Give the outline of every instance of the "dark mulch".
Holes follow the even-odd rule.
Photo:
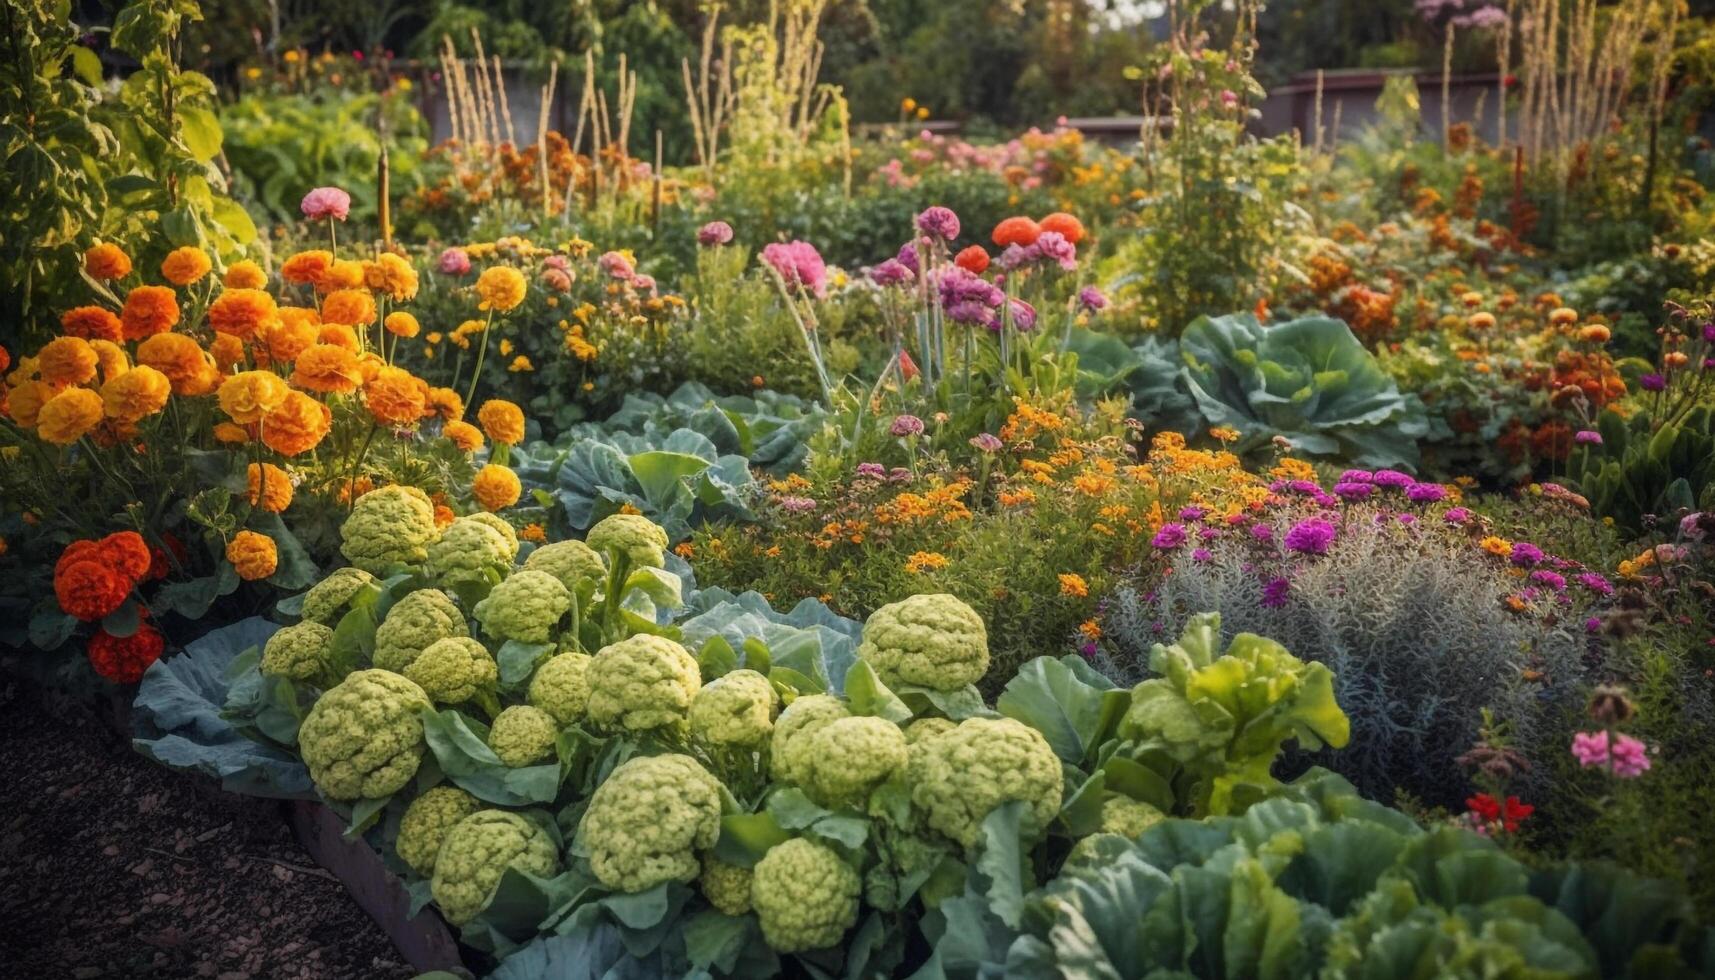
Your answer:
[[[384,980],[414,976],[389,940],[332,875],[317,866],[290,834],[278,804],[224,794],[207,781],[169,771],[137,755],[112,727],[88,708],[53,703],[35,688],[0,680],[0,923],[0,976],[42,978],[356,978]]]

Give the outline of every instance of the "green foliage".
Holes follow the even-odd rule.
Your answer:
[[[1613,518],[1625,528],[1641,532],[1649,518],[1671,518],[1683,510],[1693,510],[1709,502],[1711,488],[1715,488],[1715,408],[1700,404],[1686,412],[1679,421],[1652,425],[1651,412],[1641,410],[1627,419],[1609,409],[1600,414],[1596,429],[1603,436],[1601,445],[1581,445],[1569,460],[1568,477],[1590,502],[1592,513]]]

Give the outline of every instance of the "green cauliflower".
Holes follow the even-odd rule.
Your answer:
[[[510,523],[496,514],[485,511],[478,511],[459,520],[472,521],[486,525],[498,532],[507,542],[507,553],[506,560],[509,564],[515,558],[520,549],[520,541],[517,532]]]
[[[923,717],[910,722],[903,730],[908,745],[914,748],[935,737],[953,730],[957,727],[957,723],[945,718],[937,717]]]
[[[479,579],[486,568],[510,569],[512,547],[503,535],[487,523],[467,517],[457,519],[445,528],[439,538],[427,548],[426,571],[438,583],[446,587],[460,581]]]
[[[333,648],[334,631],[321,623],[307,620],[298,624],[284,627],[273,634],[264,645],[260,668],[261,673],[268,676],[286,677],[296,681],[312,683],[320,687],[330,687],[340,679],[334,676],[330,660]]]
[[[1166,819],[1166,815],[1153,805],[1122,795],[1113,795],[1104,800],[1101,808],[1100,831],[1120,835],[1129,839],[1135,839],[1150,827]]]
[[[403,675],[418,684],[436,704],[459,704],[467,702],[494,688],[498,680],[498,667],[493,657],[479,641],[469,637],[447,637],[431,644],[403,669]]]
[[[594,793],[579,828],[579,844],[588,855],[595,875],[607,887],[626,893],[638,893],[667,881],[690,882],[701,872],[699,853],[713,847],[721,832],[721,787],[717,779],[690,756],[671,754],[632,758],[617,768]]]
[[[1094,870],[1111,863],[1114,854],[1123,854],[1130,850],[1132,842],[1120,834],[1108,832],[1097,832],[1078,839],[1068,853],[1060,872],[1061,877],[1070,877],[1073,872],[1085,869]]]
[[[485,631],[493,637],[533,644],[547,643],[552,639],[554,628],[571,607],[572,596],[557,579],[547,573],[534,571],[519,571],[497,584],[487,596],[477,603],[473,611]]]
[[[586,580],[600,581],[605,575],[606,569],[602,556],[581,541],[567,540],[538,547],[530,553],[523,565],[524,569],[545,572],[554,576],[570,591],[575,591],[579,583]]]
[[[989,656],[986,631],[982,618],[969,606],[950,594],[922,594],[880,607],[866,620],[857,656],[868,662],[888,685],[911,684],[943,691],[954,691],[980,680],[988,670]]]
[[[425,750],[424,733],[420,712],[431,703],[419,685],[398,674],[384,670],[357,670],[322,695],[311,708],[299,729],[299,748],[312,779],[320,792],[331,800],[346,801],[386,797],[407,785],[416,773]]]
[[[925,814],[929,827],[967,848],[975,847],[982,837],[981,823],[994,808],[1016,799],[1030,805],[1026,836],[1040,835],[1059,811],[1063,789],[1062,766],[1042,734],[1013,719],[972,718],[962,722],[953,730],[930,740],[912,755],[909,770],[914,805]]]
[[[873,790],[907,765],[908,749],[905,735],[896,724],[881,718],[861,716],[833,720],[806,738],[805,757],[809,762],[808,789],[812,798],[825,806],[861,805]]]
[[[402,817],[394,848],[398,857],[421,876],[428,877],[433,874],[436,859],[447,835],[457,823],[482,808],[481,802],[465,790],[449,784],[429,788],[410,803]]]
[[[792,953],[836,946],[857,920],[862,882],[857,872],[829,847],[803,838],[795,838],[773,846],[754,868],[750,896],[768,946],[781,953]]]
[[[420,589],[407,594],[390,608],[375,634],[373,661],[375,668],[401,673],[430,645],[441,639],[469,636],[469,627],[462,612],[450,596],[438,589]]]
[[[487,744],[508,768],[519,768],[545,761],[553,756],[558,726],[553,716],[542,710],[528,705],[514,705],[506,708],[493,720]]]
[[[302,620],[331,626],[335,625],[352,599],[367,586],[381,584],[374,576],[362,569],[347,566],[337,570],[305,592],[300,612]]]
[[[588,670],[594,658],[586,654],[569,652],[553,656],[536,669],[527,691],[528,703],[549,713],[561,725],[571,724],[582,718],[586,712],[590,694]]]
[[[633,514],[614,514],[596,523],[586,535],[586,544],[598,554],[605,555],[611,550],[628,555],[633,567],[664,567],[668,537],[665,530],[645,517]]]
[[[808,783],[811,767],[808,749],[812,736],[821,728],[837,720],[850,717],[850,713],[843,702],[831,695],[817,694],[798,697],[780,715],[774,727],[770,750],[771,773],[776,781],[802,786]]]
[[[769,680],[755,670],[739,669],[728,673],[704,686],[691,703],[689,717],[691,732],[698,741],[711,747],[757,750],[768,742],[772,731],[778,698]]]
[[[439,535],[434,518],[434,506],[423,491],[415,487],[395,484],[372,491],[359,498],[341,528],[341,553],[354,567],[378,575],[383,574],[391,564],[421,565],[427,557],[427,548]]]
[[[702,681],[696,660],[682,645],[663,637],[640,634],[602,648],[595,655],[586,675],[590,689],[587,712],[591,721],[604,728],[637,731],[682,727]]]
[[[751,910],[750,889],[753,875],[751,869],[729,864],[718,859],[711,852],[704,855],[701,874],[698,883],[704,895],[717,910],[729,916],[742,916]]]
[[[487,905],[506,870],[511,867],[541,877],[552,877],[561,870],[557,844],[540,825],[519,813],[493,809],[479,810],[459,821],[446,836],[435,862],[430,892],[448,922],[458,927],[477,917]]]

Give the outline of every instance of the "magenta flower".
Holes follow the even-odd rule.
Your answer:
[[[1664,390],[1666,386],[1665,378],[1660,374],[1652,373],[1641,376],[1639,380],[1640,387],[1647,391],[1656,392]]]
[[[912,270],[896,259],[888,259],[868,271],[869,278],[878,285],[885,287],[902,286],[911,282],[915,278]]]
[[[1365,499],[1374,492],[1375,486],[1370,483],[1351,483],[1341,482],[1334,487],[1334,494],[1344,499],[1355,501]]]
[[[700,245],[707,247],[721,246],[730,243],[734,237],[734,232],[731,226],[726,221],[715,220],[704,224],[697,233],[697,238]]]
[[[1695,542],[1702,542],[1707,535],[1703,523],[1704,513],[1698,512],[1686,515],[1679,523],[1679,532],[1684,539]]]
[[[1288,532],[1284,540],[1285,546],[1290,550],[1302,553],[1321,555],[1326,554],[1337,533],[1333,524],[1319,518],[1309,518],[1294,525]]]
[[[469,272],[471,268],[471,262],[468,255],[463,249],[455,247],[449,247],[442,252],[438,261],[438,268],[444,274],[454,276],[461,276]]]
[[[1444,521],[1450,524],[1463,524],[1471,518],[1472,512],[1467,508],[1461,506],[1450,508],[1443,516]]]
[[[878,480],[886,480],[888,476],[887,468],[882,464],[874,462],[865,462],[857,465],[855,472],[858,477],[870,478]]]
[[[1204,508],[1194,505],[1189,505],[1181,509],[1178,514],[1179,518],[1184,521],[1196,521],[1201,520],[1206,513]]]
[[[1273,536],[1273,528],[1267,524],[1258,523],[1251,526],[1250,531],[1253,537],[1260,542],[1268,542],[1272,540]]]
[[[318,187],[307,193],[301,201],[301,210],[304,216],[311,220],[331,219],[345,221],[349,215],[351,200],[350,194],[336,187]]]
[[[616,251],[607,251],[600,256],[597,263],[600,270],[611,278],[617,280],[626,281],[632,279],[635,275],[635,269],[631,261],[624,255]]]
[[[1428,483],[1416,483],[1406,488],[1406,496],[1409,501],[1420,503],[1429,503],[1438,502],[1444,499],[1446,495],[1446,488],[1438,484]]]
[[[1565,577],[1558,573],[1546,570],[1537,570],[1530,573],[1530,580],[1539,584],[1545,585],[1557,591],[1564,591],[1567,583]]]
[[[958,237],[961,229],[960,220],[954,211],[945,206],[930,206],[916,217],[916,227],[926,234],[937,237],[945,241],[952,241]]]
[[[1274,578],[1264,584],[1260,604],[1264,608],[1279,608],[1287,604],[1290,591],[1290,582],[1284,578]]]
[[[1193,560],[1200,562],[1206,562],[1212,559],[1212,553],[1208,549],[1199,547],[1193,550],[1192,555]]]
[[[915,239],[902,244],[894,259],[914,274],[920,272],[920,265],[916,241]]]
[[[1341,483],[1375,483],[1374,475],[1370,470],[1348,469],[1343,472],[1337,480]]]
[[[1386,487],[1395,488],[1404,488],[1417,482],[1410,475],[1396,470],[1384,469],[1375,472],[1372,479],[1375,484]]]
[[[1622,734],[1615,738],[1610,748],[1610,756],[1613,774],[1620,778],[1635,778],[1651,768],[1651,763],[1647,753],[1647,748],[1641,740]]]
[[[1594,430],[1581,430],[1575,433],[1574,438],[1575,442],[1579,444],[1598,445],[1603,445],[1603,438],[1600,433]]]
[[[1163,524],[1161,529],[1156,533],[1152,540],[1153,547],[1165,550],[1175,548],[1182,544],[1186,540],[1187,534],[1185,526],[1174,523]]]
[[[986,453],[992,453],[999,452],[1003,447],[1003,443],[997,436],[985,432],[971,438],[969,444],[980,451]]]
[[[1032,305],[1021,299],[1012,299],[1009,303],[1009,307],[1013,328],[1021,333],[1033,331],[1037,324],[1037,312]],[[996,330],[1001,325],[997,321]]]
[[[1585,588],[1599,595],[1608,596],[1613,594],[1614,588],[1610,581],[1598,573],[1586,572],[1576,576],[1575,580]]]
[[[809,292],[819,298],[825,295],[827,286],[827,275],[825,263],[814,246],[806,242],[794,240],[786,243],[771,243],[762,250],[762,259],[777,272],[788,287],[795,287]]]
[[[1094,286],[1085,286],[1079,291],[1078,300],[1081,307],[1091,313],[1098,312],[1108,306],[1108,300],[1101,290]]]
[[[1057,263],[1063,271],[1070,272],[1077,269],[1076,246],[1059,232],[1045,231],[1040,233],[1036,241],[1027,250],[1034,250],[1041,261],[1051,261]]]
[[[896,437],[913,437],[923,434],[925,427],[924,422],[918,417],[908,414],[902,414],[894,418],[890,426],[890,434]]]
[[[1526,542],[1517,542],[1513,546],[1510,554],[1510,558],[1513,564],[1523,567],[1534,565],[1542,561],[1545,556],[1543,551],[1533,544]]]

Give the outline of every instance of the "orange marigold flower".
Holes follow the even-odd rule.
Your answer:
[[[152,555],[149,547],[140,534],[134,531],[119,531],[106,536],[96,543],[94,555],[134,583],[146,578],[152,563]]]
[[[1092,619],[1086,621],[1079,626],[1079,631],[1087,642],[1094,642],[1100,639],[1103,634],[1102,628],[1096,620]]]
[[[167,377],[175,394],[183,395],[204,393],[209,389],[205,385],[207,375],[214,371],[203,349],[190,336],[174,333],[162,333],[148,337],[137,347],[136,356],[139,364],[153,367]]]
[[[1014,216],[1005,219],[998,223],[992,232],[992,240],[998,246],[1004,247],[1015,244],[1024,247],[1034,243],[1042,230],[1036,221],[1024,216]]]
[[[479,409],[477,415],[479,423],[488,437],[498,443],[516,445],[523,440],[525,433],[525,418],[520,408],[510,401],[499,399],[489,399]]]
[[[1471,314],[1467,320],[1468,325],[1474,330],[1486,330],[1493,329],[1497,322],[1495,316],[1491,313],[1484,311]]]
[[[327,434],[331,427],[331,411],[327,406],[302,392],[290,391],[280,405],[263,417],[260,429],[262,442],[269,448],[285,456],[295,456],[314,448]]]
[[[1604,344],[1608,342],[1611,337],[1611,329],[1605,325],[1599,324],[1590,324],[1579,329],[1577,336],[1578,340],[1585,343]]]
[[[64,334],[89,340],[98,339],[117,341],[123,339],[123,329],[119,317],[107,309],[96,306],[80,306],[67,311],[61,315],[61,326]]]
[[[140,365],[106,380],[100,391],[106,417],[124,423],[133,423],[161,411],[167,403],[171,390],[171,383],[165,374],[147,365]]]
[[[353,391],[362,383],[362,373],[354,353],[346,348],[330,344],[321,343],[309,347],[298,356],[290,379],[293,385],[307,390],[328,393],[345,393]]]
[[[472,481],[472,495],[485,510],[492,512],[511,506],[520,498],[522,490],[521,483],[515,472],[507,467],[489,463],[478,471]]]
[[[89,641],[86,651],[90,664],[97,674],[110,682],[118,684],[131,684],[140,681],[149,667],[160,658],[165,648],[164,638],[154,627],[146,623],[139,623],[137,628],[130,636],[118,637],[100,629]]]
[[[83,384],[95,378],[99,360],[96,350],[85,340],[78,337],[59,337],[47,343],[37,352],[37,369],[41,379],[55,386]]]
[[[290,476],[285,470],[271,463],[250,463],[247,468],[247,499],[252,506],[269,513],[281,513],[289,507],[294,495],[294,491]]]
[[[97,339],[89,342],[97,357],[100,379],[104,382],[120,375],[131,369],[130,360],[123,347],[112,341]]]
[[[547,535],[545,527],[541,523],[531,522],[518,529],[520,539],[536,543],[545,543]]]
[[[943,569],[948,566],[949,560],[945,555],[935,552],[918,551],[908,557],[904,566],[905,571],[914,574],[920,574],[926,571]]]
[[[122,606],[131,592],[132,584],[116,569],[91,555],[66,562],[55,571],[54,586],[57,601],[64,612],[84,622],[97,621],[114,612]]]
[[[339,289],[329,293],[324,299],[321,314],[324,323],[339,324],[356,327],[373,323],[377,315],[376,304],[372,294],[363,289]]]
[[[381,366],[373,379],[367,382],[363,389],[364,405],[378,424],[399,428],[414,425],[423,415],[425,405],[424,392],[417,378],[403,368]]]
[[[1080,575],[1073,573],[1063,573],[1058,576],[1061,595],[1071,597],[1086,597],[1088,593],[1088,587],[1086,582]]]
[[[134,288],[128,293],[121,312],[122,333],[125,340],[138,340],[171,330],[180,320],[180,311],[173,290],[164,286],[144,285]]]
[[[224,373],[232,370],[246,359],[245,342],[233,335],[221,333],[215,335],[210,344],[209,352],[217,368]]]
[[[1080,220],[1073,215],[1065,212],[1054,212],[1044,217],[1039,224],[1040,231],[1051,231],[1059,233],[1068,241],[1075,245],[1081,242],[1086,235],[1086,231]]]
[[[1506,557],[1510,556],[1512,549],[1511,543],[1497,536],[1487,536],[1480,541],[1479,545],[1483,550],[1500,557]]]
[[[38,380],[27,380],[19,383],[6,392],[4,404],[7,414],[22,427],[33,428],[38,424],[39,416],[42,408],[56,393],[52,386]]]
[[[104,414],[104,405],[100,394],[86,388],[72,387],[58,393],[43,404],[37,417],[37,433],[43,440],[59,445],[68,445],[75,442],[99,424]]]
[[[333,262],[320,286],[325,291],[362,288],[365,281],[364,271],[362,263],[355,260],[338,259]]]
[[[182,246],[169,253],[162,263],[161,270],[163,277],[176,286],[187,286],[199,280],[211,270],[212,264],[207,254],[199,248],[192,246]]]
[[[501,265],[488,267],[480,274],[475,287],[480,299],[478,309],[507,312],[519,306],[524,300],[527,289],[527,282],[520,271],[510,266]]]
[[[358,364],[362,379],[362,383],[366,385],[374,380],[382,368],[386,366],[385,360],[377,353],[373,351],[366,351],[358,355]]]
[[[100,243],[86,251],[84,257],[85,270],[94,279],[105,281],[123,278],[132,272],[132,262],[128,255],[116,245],[109,243]]]
[[[462,419],[464,412],[463,400],[453,389],[444,387],[434,387],[429,389],[428,404],[433,413],[444,420],[453,420]]]
[[[257,581],[273,575],[278,565],[277,547],[272,538],[253,531],[243,530],[238,532],[226,546],[225,555],[234,568],[240,579],[247,581]]]
[[[254,423],[281,406],[290,390],[283,380],[269,371],[253,370],[238,373],[229,378],[219,386],[217,396],[221,409],[236,422],[243,424]]]
[[[231,445],[238,444],[243,444],[249,441],[250,434],[245,427],[229,422],[219,422],[213,428],[213,435],[218,442]]]
[[[1549,318],[1550,324],[1556,326],[1570,326],[1578,321],[1580,315],[1574,310],[1563,306],[1550,311]]]
[[[407,339],[416,337],[420,331],[420,326],[417,320],[411,313],[404,311],[395,311],[387,315],[383,321],[384,327],[388,333]]]
[[[436,503],[434,507],[434,522],[437,528],[444,528],[456,520],[457,516],[448,505]]]
[[[281,276],[284,281],[300,285],[307,284],[320,287],[326,279],[334,261],[333,253],[323,250],[309,250],[291,255],[281,266]]]
[[[208,308],[208,323],[215,332],[249,339],[278,318],[278,308],[274,297],[263,290],[250,288],[228,288],[221,293]]]
[[[229,266],[222,280],[224,286],[229,289],[261,289],[267,284],[267,275],[258,264],[251,260],[241,260]]]
[[[482,448],[485,441],[481,431],[469,423],[455,419],[443,423],[442,434],[461,450],[469,454]]]
[[[303,351],[316,342],[319,328],[319,319],[314,310],[294,307],[285,307],[278,310],[279,316],[277,320],[269,322],[261,331],[260,338],[268,355],[274,362],[293,362]]]
[[[416,295],[419,285],[418,273],[408,260],[394,253],[382,252],[374,261],[363,263],[365,283],[370,289],[387,295],[396,302],[407,301]]]
[[[356,331],[350,326],[344,324],[324,323],[319,328],[317,334],[317,343],[335,345],[356,354],[362,350],[362,345],[359,340]]]

